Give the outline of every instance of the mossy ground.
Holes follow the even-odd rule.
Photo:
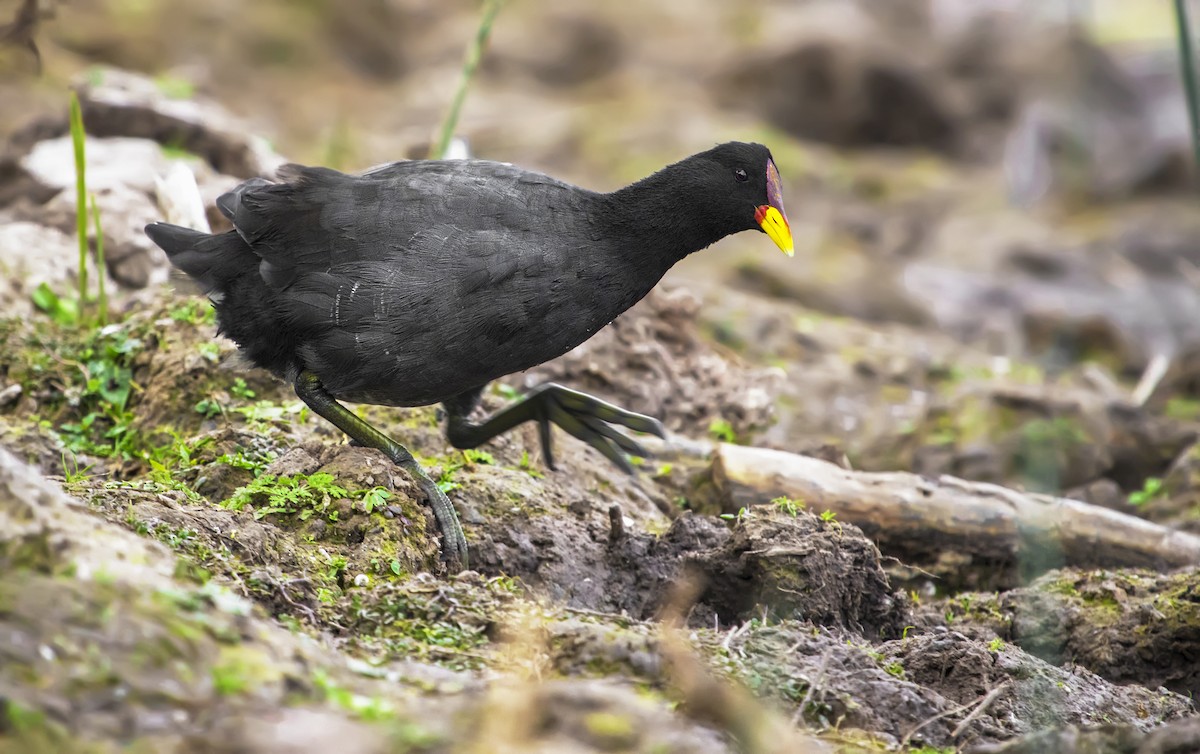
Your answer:
[[[680,513],[679,498],[705,499],[687,465],[656,464],[648,475],[654,486],[611,476],[589,451],[559,440],[568,474],[550,474],[540,465],[536,432],[519,430],[478,451],[463,453],[446,446],[435,409],[357,408],[360,414],[406,441],[462,511],[472,547],[486,553],[482,572],[447,578],[440,569],[430,518],[412,483],[376,452],[348,446],[269,375],[228,370],[229,346],[218,345],[204,307],[174,308],[132,316],[102,332],[77,333],[43,321],[3,323],[3,344],[19,356],[2,376],[21,387],[21,399],[3,415],[5,442],[44,468],[103,525],[159,548],[162,580],[136,586],[99,574],[82,581],[40,539],[0,550],[10,568],[37,576],[0,581],[0,605],[35,637],[59,623],[70,627],[55,654],[71,685],[43,667],[45,651],[35,649],[6,668],[23,683],[49,672],[37,693],[10,699],[3,742],[36,751],[75,745],[83,725],[44,712],[58,697],[83,706],[119,693],[134,720],[184,706],[239,719],[252,709],[291,709],[369,723],[364,740],[400,741],[396,750],[435,751],[490,730],[498,701],[471,706],[485,688],[515,682],[521,699],[599,698],[587,683],[617,684],[650,706],[630,708],[624,696],[587,709],[571,735],[601,749],[641,746],[663,730],[662,715],[704,708],[660,626],[641,615],[572,607],[572,602],[614,604],[597,589],[629,567],[629,589],[651,589],[646,565],[676,532],[663,510]],[[858,535],[793,504],[727,523],[732,529],[727,562],[756,562],[759,540],[807,530],[807,566],[765,560],[754,568],[712,561],[718,579],[759,572],[755,596],[776,606],[732,627],[695,627],[689,638],[698,672],[745,687],[766,702],[755,714],[805,723],[842,752],[882,750],[902,738],[906,716],[880,715],[879,695],[905,694],[920,715],[936,716],[949,704],[934,685],[914,689],[902,639],[880,646],[881,635],[848,639],[828,622],[864,620],[828,589],[811,592],[809,581],[835,578],[821,569],[860,559],[872,549]],[[1050,582],[1038,592],[1094,611],[1078,624],[1115,629],[1126,610],[1113,590],[1146,590],[1121,575],[1118,588]],[[983,623],[1019,647],[1010,610],[993,597],[963,595],[944,608],[946,625]],[[1189,626],[1188,584],[1153,589],[1156,608]],[[613,507],[635,527],[624,544],[607,540]],[[163,725],[175,736],[201,735],[190,720]],[[490,410],[508,401],[512,390],[497,387],[484,401]],[[949,724],[925,730],[928,742],[947,741]],[[479,726],[458,732],[451,721],[464,714]],[[624,597],[621,604],[651,605],[650,596]],[[880,614],[887,635],[903,627]],[[153,739],[138,734],[133,742],[154,749]],[[523,727],[504,735],[540,736]],[[1166,702],[1155,715],[1175,714]],[[259,735],[243,725],[236,736]],[[116,725],[101,714],[95,725]]]

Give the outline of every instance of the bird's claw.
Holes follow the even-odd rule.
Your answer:
[[[549,386],[537,398],[541,404],[537,419],[543,454],[547,467],[555,469],[551,444],[550,424],[554,423],[573,436],[591,446],[628,474],[634,474],[634,468],[627,456],[649,458],[653,456],[643,445],[614,428],[614,424],[665,439],[667,433],[661,422],[654,418],[626,410],[591,396],[556,385]]]
[[[437,484],[414,460],[396,457],[392,460],[408,471],[424,494],[442,536],[441,557],[451,572],[458,572],[469,568],[469,555],[465,534],[454,506]]]

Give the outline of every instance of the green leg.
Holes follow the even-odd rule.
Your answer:
[[[624,454],[649,457],[648,451],[637,442],[610,426],[616,424],[665,439],[665,429],[657,419],[625,410],[594,397],[553,383],[546,383],[536,388],[517,402],[501,410],[481,423],[472,423],[468,417],[477,402],[479,393],[472,393],[444,403],[448,417],[447,437],[456,448],[473,448],[527,421],[537,421],[545,462],[550,468],[554,468],[550,428],[551,422],[596,449],[621,469],[632,475],[634,469]]]
[[[295,392],[313,411],[333,424],[361,446],[380,450],[410,474],[427,497],[442,535],[442,556],[453,571],[469,568],[467,543],[455,510],[451,502],[419,465],[408,450],[357,416],[335,400],[322,385],[316,375],[306,371],[301,373],[294,386]]]

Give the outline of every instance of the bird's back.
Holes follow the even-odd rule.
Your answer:
[[[220,198],[218,205],[234,224],[234,231],[212,237],[159,225],[147,230],[178,266],[216,294],[220,326],[253,361],[290,379],[302,368],[316,373],[333,395],[350,400],[393,405],[418,405],[441,400],[560,355],[591,335],[646,291],[630,292],[628,276],[602,258],[607,242],[598,194],[509,165],[484,161],[416,161],[389,164],[355,177],[326,169],[288,166],[277,183],[253,179]]]

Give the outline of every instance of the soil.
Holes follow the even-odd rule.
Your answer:
[[[1200,486],[1194,470],[1200,427],[1194,200],[1170,180],[1170,143],[1092,192],[1062,179],[1034,210],[1013,207],[995,136],[1018,124],[1024,106],[1062,91],[1027,85],[1029,62],[1011,53],[1012,28],[970,28],[932,43],[923,18],[852,3],[767,4],[771,11],[666,3],[616,13],[571,1],[547,15],[519,2],[504,10],[461,128],[478,154],[535,166],[597,188],[617,185],[723,137],[767,140],[782,171],[798,258],[786,260],[746,233],[684,262],[646,299],[570,354],[491,386],[479,411],[491,412],[549,379],[661,419],[672,435],[628,477],[590,448],[556,433],[556,472],[543,466],[536,429],[523,426],[468,454],[451,448],[436,408],[355,410],[411,449],[461,512],[473,571],[445,573],[433,519],[413,482],[378,452],[351,446],[268,373],[246,367],[215,329],[209,305],[174,278],[136,228],[159,214],[152,177],[179,159],[192,166],[210,219],[218,192],[287,158],[352,168],[425,150],[474,23],[474,3],[259,3],[237,10],[236,30],[207,5],[58,3],[38,34],[45,77],[7,72],[0,85],[7,139],[0,168],[0,608],[0,752],[220,751],[779,752],[1187,752],[1200,750],[1200,564],[1172,571],[1064,568],[1035,551],[1002,575],[937,558],[900,562],[850,522],[786,497],[727,511],[712,488],[711,448],[724,441],[816,455],[848,468],[954,476],[1088,501],[1183,530],[1200,531]],[[71,156],[60,89],[69,78],[81,94],[108,261],[111,325],[76,327],[52,304],[69,302],[76,269]],[[862,109],[828,81],[854,92],[894,92]],[[764,86],[796,92],[785,104],[765,104]],[[644,29],[669,30],[666,44],[645,46]],[[209,29],[167,43],[163,28]],[[1144,369],[1163,363],[1160,379],[1138,390]],[[1090,61],[1107,53],[1088,45],[1073,54]],[[647,86],[676,92],[671,101],[646,96]]]

